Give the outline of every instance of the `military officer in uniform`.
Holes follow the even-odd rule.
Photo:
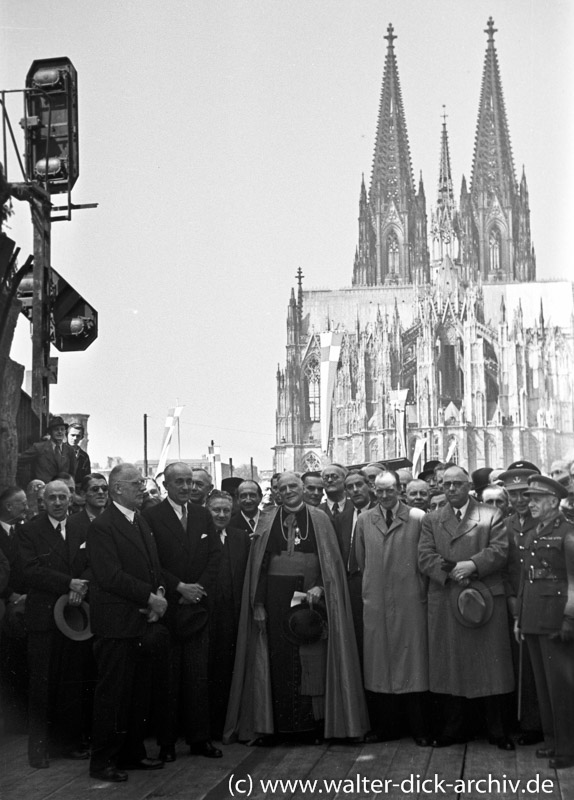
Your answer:
[[[519,594],[518,617],[515,627],[517,637],[523,635],[527,643],[534,672],[544,735],[544,746],[537,751],[537,757],[550,759],[549,766],[556,769],[574,766],[574,526],[567,522],[559,511],[560,502],[567,494],[567,489],[549,477],[534,475],[528,478],[529,511],[538,523],[527,538]]]

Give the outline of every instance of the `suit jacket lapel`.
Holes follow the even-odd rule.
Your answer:
[[[381,514],[380,510],[380,506],[377,504],[374,508],[374,510],[370,517],[370,518],[377,529],[381,534],[386,535],[387,531],[386,523],[384,518]]]
[[[476,527],[480,520],[479,506],[477,502],[470,498],[468,507],[464,518],[458,523],[453,509],[449,506],[446,506],[450,509],[452,520],[455,526],[455,531],[451,534],[454,540],[466,534]]]
[[[115,522],[121,534],[148,559],[150,558],[149,553],[142,536],[134,524],[130,522],[124,514],[114,505],[112,508],[115,518]]]
[[[189,531],[189,504],[187,505],[188,515],[187,529],[184,531],[182,524],[173,507],[166,498],[163,502],[164,506],[163,514],[165,524],[171,530],[185,550],[189,552],[190,548]]]
[[[64,563],[68,566],[68,551],[66,542],[62,537],[61,533],[57,532],[47,515],[41,531],[41,536],[50,546],[52,550],[58,553]]]

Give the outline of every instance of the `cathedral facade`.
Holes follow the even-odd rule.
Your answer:
[[[535,252],[531,241],[528,187],[524,170],[518,183],[515,171],[491,17],[486,25],[487,40],[470,183],[463,177],[458,204],[454,194],[446,120],[442,123],[438,195],[428,216],[422,177],[415,187],[392,26],[387,30],[387,49],[369,191],[362,179],[359,202],[359,231],[351,288],[331,291],[303,291],[301,270],[288,306],[286,365],[278,369],[275,460],[276,471],[318,469],[328,461],[352,464],[407,456],[418,472],[425,460],[457,461],[472,470],[484,466],[499,467],[522,457],[544,466],[574,450],[574,285],[568,281],[537,281]]]

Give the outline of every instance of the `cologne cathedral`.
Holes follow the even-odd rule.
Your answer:
[[[517,182],[491,17],[486,26],[487,39],[470,182],[463,177],[457,204],[452,180],[446,119],[441,126],[438,192],[428,211],[422,179],[415,186],[392,27],[388,26],[386,56],[369,190],[363,178],[360,191],[358,237],[351,287],[338,290],[303,290],[301,269],[288,306],[286,366],[277,372],[275,469],[315,470],[329,460],[349,465],[406,456],[418,471],[425,460],[456,461],[472,470],[484,466],[500,467],[522,457],[544,466],[574,449],[574,286],[568,281],[537,281],[536,256],[531,238],[528,184],[524,171]]]

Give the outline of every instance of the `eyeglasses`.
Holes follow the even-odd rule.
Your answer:
[[[93,486],[95,487],[91,487],[86,491],[93,493],[98,493],[100,492],[104,493],[108,493],[108,487],[106,486]]]
[[[139,488],[144,488],[146,484],[146,483],[145,479],[138,479],[140,480],[135,480],[129,481],[125,480],[121,480],[115,481],[118,483],[124,483],[136,486]]]
[[[443,481],[443,488],[450,488],[459,489],[466,485],[468,485],[468,482],[458,481]]]

